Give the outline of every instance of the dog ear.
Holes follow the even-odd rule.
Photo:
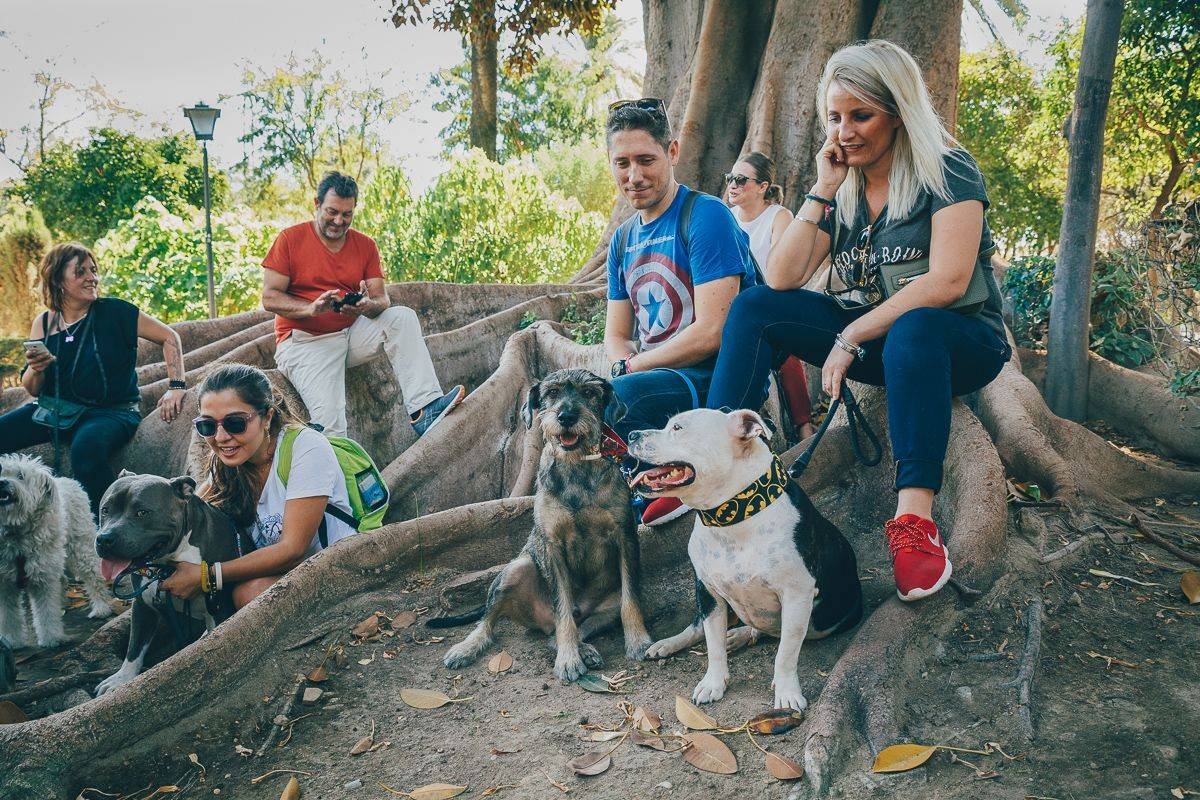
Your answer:
[[[128,477],[136,476],[138,474],[133,472],[126,469],[122,469],[117,476],[118,479]]]
[[[184,475],[171,479],[170,484],[176,495],[185,500],[194,493],[196,486],[196,481],[189,476]]]
[[[733,435],[738,438],[747,441],[757,438],[768,438],[768,427],[762,418],[754,411],[743,409],[731,412],[727,416]]]
[[[529,389],[527,399],[522,409],[522,418],[527,428],[532,430],[533,426],[533,420],[537,412],[540,408],[540,383],[534,383]]]
[[[610,428],[615,426],[620,420],[624,418],[628,410],[616,393],[611,383],[604,380],[604,397],[605,401],[604,414],[604,423]]]

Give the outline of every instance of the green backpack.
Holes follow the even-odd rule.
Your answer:
[[[362,532],[381,528],[389,506],[389,494],[380,472],[370,456],[360,444],[348,438],[324,434],[332,446],[339,465],[344,476],[353,515],[349,514],[331,502],[326,506],[326,513],[340,520],[356,530]],[[286,488],[291,465],[292,453],[295,440],[304,427],[292,425],[284,430],[279,446],[277,470],[278,477]],[[318,534],[322,548],[328,547],[327,523],[323,515]]]

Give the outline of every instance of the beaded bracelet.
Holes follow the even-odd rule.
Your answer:
[[[828,199],[811,192],[805,195],[805,199],[812,200],[830,208],[836,208],[836,203],[834,200]]]

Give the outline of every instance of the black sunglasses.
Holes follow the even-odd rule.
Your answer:
[[[608,109],[609,115],[616,111],[630,106],[653,113],[661,114],[665,118],[667,115],[667,109],[664,100],[659,98],[647,97],[634,100],[623,99],[615,101],[609,104]]]
[[[739,187],[743,187],[747,182],[752,180],[758,183],[766,183],[764,181],[741,174],[726,173],[723,177],[725,184],[734,184]]]
[[[223,428],[229,435],[238,435],[243,433],[247,430],[250,420],[262,413],[250,414],[237,412],[229,414],[220,419],[208,417],[198,417],[193,420],[193,424],[198,434],[203,437],[212,437],[216,435],[218,427]]]

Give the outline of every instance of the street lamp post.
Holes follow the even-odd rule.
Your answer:
[[[212,140],[216,121],[221,112],[219,108],[211,107],[199,101],[194,107],[184,108],[184,113],[191,123],[195,138],[202,143],[205,217],[205,234],[207,265],[207,288],[209,311],[209,318],[217,317],[214,278],[214,263],[212,249],[211,209],[210,190],[209,165],[207,147],[207,141]]]

